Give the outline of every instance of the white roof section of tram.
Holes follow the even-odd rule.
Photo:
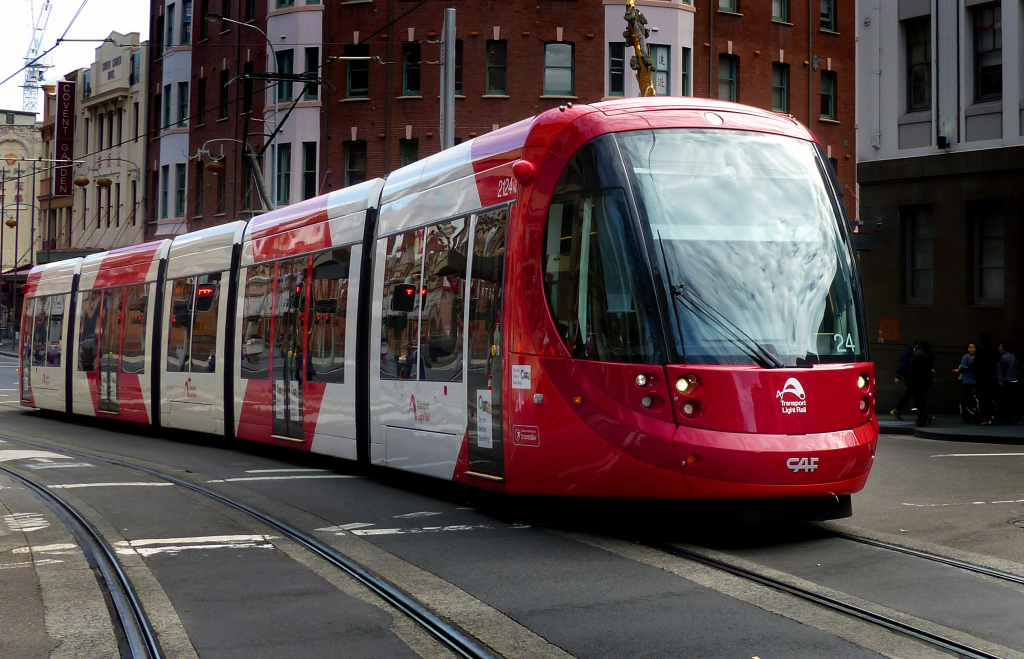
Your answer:
[[[70,293],[75,275],[81,273],[82,257],[74,258],[35,266],[29,274],[29,279],[38,276],[38,281],[31,295],[36,296]]]
[[[231,267],[231,258],[234,245],[241,243],[246,227],[247,221],[237,221],[189,233],[183,234],[174,238],[169,251],[168,259],[167,278],[171,279],[227,270]]]

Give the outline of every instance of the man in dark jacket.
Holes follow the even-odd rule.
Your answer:
[[[990,425],[994,422],[995,410],[995,399],[998,389],[999,367],[999,356],[991,344],[991,338],[987,335],[981,335],[978,345],[974,362],[967,371],[973,375],[976,381],[976,393],[979,403],[979,416],[982,425]]]
[[[927,413],[927,399],[932,383],[934,371],[934,360],[928,339],[921,338],[917,342],[915,351],[909,369],[908,377],[917,409],[918,418],[915,425],[922,426],[928,423],[930,419]]]
[[[902,419],[901,414],[902,410],[906,404],[910,402],[914,394],[913,385],[909,374],[911,364],[915,351],[916,341],[913,343],[909,344],[907,348],[900,356],[897,368],[896,377],[893,382],[898,385],[902,379],[906,387],[906,391],[902,397],[890,413],[896,419]]]

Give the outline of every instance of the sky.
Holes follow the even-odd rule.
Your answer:
[[[64,39],[103,39],[113,31],[124,33],[139,32],[141,41],[149,39],[149,0],[85,0],[84,8]],[[0,11],[3,17],[6,38],[0,41],[0,80],[5,79],[24,65],[24,57],[28,49],[35,17],[31,13],[31,4],[37,16],[43,0],[0,0]],[[45,72],[45,82],[55,82],[63,78],[64,74],[93,63],[98,42],[89,43],[65,41],[49,54],[54,67]],[[52,0],[52,9],[47,27],[42,39],[41,52],[52,47],[68,26],[84,0]],[[24,71],[0,86],[0,109],[22,110],[23,94]],[[37,108],[41,112],[43,104],[41,98]]]

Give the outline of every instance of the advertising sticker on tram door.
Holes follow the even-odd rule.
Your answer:
[[[477,442],[479,447],[487,449],[493,448],[492,416],[491,411],[491,390],[485,389],[477,390]]]
[[[531,365],[512,365],[512,389],[524,389],[528,390],[532,388],[531,371]]]

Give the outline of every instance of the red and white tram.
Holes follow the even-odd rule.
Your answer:
[[[663,499],[842,497],[863,488],[872,464],[878,431],[859,280],[838,182],[819,144],[792,118],[738,105],[691,98],[627,99],[559,108],[466,142],[390,174],[253,218],[157,242],[37,267],[29,274],[22,326],[22,405],[230,436],[353,459],[509,493]]]

